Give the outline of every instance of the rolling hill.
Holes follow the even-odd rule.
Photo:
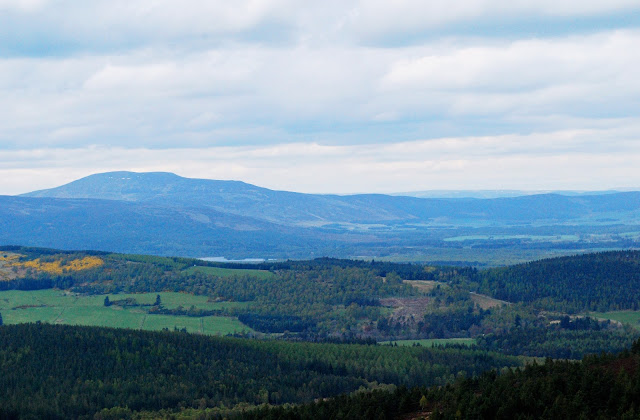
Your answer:
[[[92,175],[56,188],[32,192],[21,196],[0,196],[0,245],[14,244],[72,249],[95,249],[121,252],[165,255],[282,258],[306,258],[322,255],[332,256],[426,255],[434,249],[443,250],[454,257],[443,259],[449,261],[459,260],[457,249],[520,249],[549,250],[611,249],[634,246],[640,239],[640,192],[571,196],[548,194],[489,199],[447,199],[365,194],[348,196],[308,194],[271,190],[241,182],[184,178],[170,173],[112,172]],[[535,251],[537,256],[550,255]]]
[[[339,223],[371,223],[384,224],[441,222],[455,224],[461,224],[471,221],[481,221],[496,225],[543,222],[592,221],[614,216],[640,219],[640,191],[589,196],[567,196],[556,194],[544,194],[518,197],[487,199],[445,199],[365,194],[347,196],[307,194],[271,190],[237,181],[225,181],[184,178],[170,173],[150,173],[112,172],[89,176],[57,188],[27,193],[26,197],[72,198],[86,198],[128,201],[171,207],[209,208],[222,212],[247,216],[285,225],[316,226]]]
[[[295,253],[297,248],[308,250],[318,249],[324,241],[322,236],[309,229],[282,226],[264,221],[205,208],[196,209],[167,207],[155,205],[112,200],[39,198],[0,196],[0,243],[50,247],[66,249],[89,249],[162,255],[190,255],[201,256],[230,255],[249,255],[259,251],[268,256],[270,252],[281,256],[283,251]]]

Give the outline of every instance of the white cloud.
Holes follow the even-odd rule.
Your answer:
[[[510,21],[552,18],[575,18],[638,11],[639,7],[637,0],[451,0],[446,2],[415,0],[327,0],[323,2],[284,0],[187,0],[180,2],[165,0],[93,0],[89,2],[79,2],[75,0],[0,0],[0,9],[13,14],[9,17],[14,24],[0,29],[10,41],[13,35],[23,39],[25,34],[46,32],[60,43],[72,45],[116,46],[121,48],[131,44],[140,45],[163,43],[177,44],[246,39],[248,37],[268,43],[275,32],[282,32],[286,40],[296,42],[302,40],[315,42],[352,40],[357,43],[375,40],[385,42],[385,38],[398,39],[406,35],[472,22],[497,22],[503,24]]]
[[[586,176],[588,163],[606,169],[605,158],[616,162],[605,185],[619,185],[637,155],[640,55],[633,53],[640,43],[640,28],[622,22],[623,15],[640,11],[638,0],[538,0],[454,0],[447,2],[359,0],[312,2],[285,0],[195,0],[183,2],[140,0],[90,1],[0,0],[0,157],[0,170],[23,183],[0,182],[5,192],[28,191],[27,178],[40,187],[42,180],[66,182],[99,169],[173,170],[184,175],[224,178],[236,177],[269,186],[310,191],[386,191],[430,188],[430,184],[452,187],[501,187],[497,168],[519,172],[507,178],[515,189],[518,182],[558,185],[573,179],[555,167],[571,168]],[[565,26],[555,33],[517,31],[518,24]],[[523,162],[527,156],[548,171],[536,176]],[[485,28],[512,26],[506,37],[497,32],[487,36]]]
[[[9,194],[56,186],[96,172],[119,170],[150,171],[171,171],[187,177],[218,179],[236,179],[275,189],[327,193],[383,192],[435,189],[603,189],[615,187],[640,187],[640,175],[635,166],[640,159],[640,142],[634,140],[640,135],[640,121],[629,121],[620,128],[566,131],[517,135],[434,139],[382,145],[372,144],[353,146],[328,146],[315,143],[299,143],[258,146],[160,149],[95,147],[68,149],[0,150],[0,193]]]
[[[69,58],[24,58],[0,59],[0,143],[6,147],[69,146],[76,144],[133,145],[156,147],[223,144],[307,141],[364,143],[373,141],[399,141],[458,132],[455,127],[467,127],[465,134],[475,134],[479,118],[486,118],[495,126],[507,125],[506,133],[596,127],[600,118],[630,118],[640,99],[640,83],[634,71],[640,67],[640,56],[628,53],[640,42],[639,31],[627,30],[557,38],[482,42],[478,41],[440,42],[401,48],[368,48],[349,46],[322,46],[268,47],[251,44],[236,44],[202,51],[188,52],[160,49],[141,49],[118,55],[91,55]],[[429,126],[453,127],[429,136]]]
[[[45,7],[49,0],[0,0],[0,12],[4,10],[7,11],[30,12],[34,12],[40,10]]]
[[[529,20],[544,17],[573,17],[598,15],[638,9],[639,5],[636,0],[615,0],[609,1],[591,0],[587,1],[576,0],[452,0],[445,2],[439,1],[405,0],[388,1],[384,0],[362,0],[353,5],[344,25],[360,35],[359,37],[379,39],[400,34],[412,33],[441,28],[453,23],[478,22],[495,22],[506,24],[514,20]]]

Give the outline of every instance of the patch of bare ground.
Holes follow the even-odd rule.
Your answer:
[[[447,285],[446,284],[434,281],[428,280],[403,280],[403,283],[408,284],[422,292],[429,292],[435,288],[439,285],[442,287]]]
[[[506,305],[510,305],[512,303],[505,301],[496,299],[489,296],[478,294],[470,291],[470,296],[473,302],[479,306],[483,309],[489,309],[500,306]]]
[[[390,319],[396,322],[406,322],[410,320],[421,320],[427,312],[432,301],[431,298],[424,297],[422,298],[389,298],[379,299],[382,306],[390,307],[394,309]]]
[[[19,277],[23,277],[26,273],[25,269],[17,264],[21,255],[15,253],[5,252],[0,254],[0,281],[9,281]]]

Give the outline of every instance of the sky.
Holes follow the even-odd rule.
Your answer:
[[[299,0],[91,0],[0,0],[0,194],[15,194],[57,186],[94,173],[120,170],[173,172],[186,177],[241,180],[268,188],[315,193],[398,192],[432,190],[513,189],[524,190],[597,190],[640,187],[640,2],[636,0],[384,0],[303,1]]]

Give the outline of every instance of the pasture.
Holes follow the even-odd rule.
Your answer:
[[[77,295],[59,290],[48,289],[35,291],[0,291],[0,310],[5,324],[14,324],[40,321],[55,324],[83,325],[151,330],[174,329],[184,329],[188,332],[215,335],[224,335],[243,331],[248,332],[253,331],[234,317],[214,316],[196,317],[148,314],[143,307],[104,306],[105,295],[85,296]],[[207,296],[196,296],[180,293],[163,292],[159,293],[125,294],[109,294],[110,301],[133,298],[140,304],[149,305],[154,303],[157,295],[160,295],[163,306],[169,310],[181,306],[186,309],[192,306],[198,309],[209,310],[247,306],[248,303],[232,302],[209,302]]]
[[[640,329],[640,311],[626,310],[621,311],[599,312],[590,312],[588,315],[592,317],[603,319],[607,319],[627,324]]]
[[[473,302],[485,310],[506,305],[510,305],[511,303],[501,300],[496,299],[486,295],[478,294],[470,291],[470,296]]]

